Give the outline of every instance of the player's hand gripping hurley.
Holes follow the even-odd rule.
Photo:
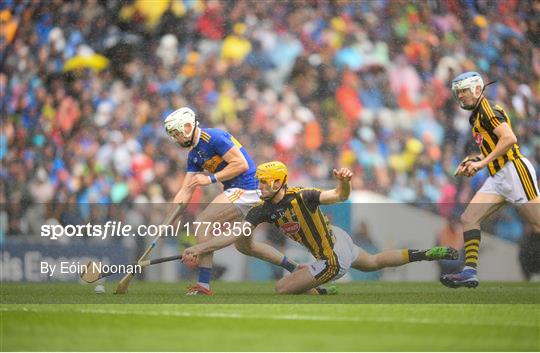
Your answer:
[[[472,168],[474,167],[470,164],[477,163],[482,159],[478,156],[468,156],[463,159],[455,170],[454,172],[454,176],[461,176],[463,175],[469,177],[474,175],[479,170],[476,168]]]

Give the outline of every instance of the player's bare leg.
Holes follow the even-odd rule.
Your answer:
[[[234,243],[237,250],[245,255],[255,257],[279,266],[292,273],[293,271],[298,272],[302,267],[292,260],[289,259],[276,249],[268,244],[253,241],[253,236],[240,236]],[[333,286],[328,288],[313,288],[307,291],[307,294],[319,295],[320,294],[337,294],[337,289]]]
[[[300,268],[289,275],[279,280],[276,284],[276,292],[279,294],[300,294],[304,293],[313,294],[317,294],[315,288],[327,282],[327,280],[319,280],[314,277],[309,270],[308,266]]]
[[[417,261],[427,261],[445,259],[458,259],[458,253],[455,249],[448,247],[437,247],[425,250],[405,249],[384,251],[377,254],[370,254],[362,249],[357,247],[358,255],[351,265],[354,268],[366,272],[378,270],[387,267],[394,267]],[[319,279],[315,278],[307,266],[301,268],[276,283],[276,291],[280,294],[294,294],[305,293],[314,294],[313,289],[331,280],[330,278],[323,276]]]
[[[243,216],[240,210],[230,201],[226,195],[222,193],[215,198],[197,218],[197,222],[210,222],[210,227],[207,228],[206,225],[201,225],[198,229],[197,233],[191,235],[196,236],[197,243],[208,241],[213,238],[212,231],[215,224],[222,224],[226,222],[232,223],[241,221]],[[196,294],[211,294],[209,283],[211,275],[211,271],[213,264],[213,253],[201,254],[198,259],[199,276],[197,285],[189,289],[187,294],[191,295]]]
[[[359,254],[355,260],[352,264],[351,267],[365,272],[376,271],[386,267],[395,267],[403,265],[408,263],[407,258],[403,254],[403,250],[389,250],[381,252],[377,254],[370,254],[363,249],[359,248]]]
[[[461,220],[464,232],[476,229],[480,229],[481,222],[500,209],[506,203],[502,196],[495,194],[478,192],[472,199],[464,212],[461,216]]]
[[[527,279],[529,279],[532,274],[540,272],[540,197],[537,197],[533,200],[529,201],[529,202],[518,207],[519,212],[529,225],[531,231],[527,234],[523,234],[520,244],[520,260],[522,268]]]
[[[441,277],[441,283],[448,287],[454,288],[461,287],[476,287],[479,283],[476,276],[481,236],[480,226],[481,222],[500,209],[505,204],[505,200],[502,196],[495,194],[478,192],[473,198],[461,216],[461,221],[463,225],[464,233],[465,261],[465,266],[463,271],[458,273],[445,275]]]
[[[540,197],[536,197],[535,199],[528,202],[522,205],[518,209],[520,214],[523,216],[530,226],[533,233],[540,235]]]
[[[358,247],[358,255],[351,265],[351,267],[365,272],[377,271],[378,270],[389,267],[398,267],[409,263],[418,261],[449,260],[453,260],[457,259],[459,255],[456,249],[449,247],[436,247],[424,250],[408,249],[392,250],[388,250],[375,254],[370,254],[364,250]]]
[[[237,250],[245,255],[255,257],[281,267],[291,272],[292,272],[296,269],[297,265],[294,261],[290,260],[279,251],[270,245],[260,242],[253,241],[253,235],[248,236],[244,236],[234,237],[235,239],[234,243]]]

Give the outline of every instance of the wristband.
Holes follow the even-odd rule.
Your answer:
[[[217,179],[215,175],[214,174],[210,174],[212,175],[209,175],[210,181],[213,183],[217,183],[218,180]]]

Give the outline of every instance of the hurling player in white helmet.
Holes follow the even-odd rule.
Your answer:
[[[461,217],[464,230],[465,266],[462,272],[441,276],[441,282],[448,287],[476,287],[479,283],[477,277],[477,268],[481,235],[480,223],[506,203],[511,203],[517,206],[521,214],[530,224],[531,233],[524,235],[520,257],[524,271],[527,274],[540,271],[540,202],[537,177],[533,166],[521,153],[508,116],[501,106],[490,103],[484,94],[484,82],[477,72],[466,72],[453,79],[451,88],[454,97],[462,108],[471,111],[469,120],[473,137],[480,150],[480,154],[466,157],[457,168],[455,175],[471,177],[484,168],[488,168],[489,176],[470,202]]]
[[[239,141],[226,131],[216,128],[200,128],[194,111],[187,107],[183,107],[168,115],[164,122],[165,129],[171,140],[181,147],[189,149],[187,165],[187,173],[180,189],[174,198],[175,207],[171,212],[174,216],[168,219],[176,219],[190,201],[196,187],[219,183],[223,184],[224,191],[215,198],[198,217],[196,221],[205,222],[210,222],[210,226],[190,227],[198,233],[189,235],[195,235],[198,243],[209,241],[215,234],[214,228],[226,235],[227,231],[226,226],[234,227],[235,223],[239,224],[252,206],[260,201],[257,189],[258,183],[255,177],[256,166],[246,150]],[[211,295],[210,284],[212,265],[212,252],[198,257],[199,274],[197,284],[189,288],[187,294],[192,295],[198,294]],[[279,258],[278,264],[291,272],[296,268],[296,264],[290,261],[277,250],[267,244],[255,243],[249,246],[250,255],[264,259],[273,258]],[[243,241],[246,237],[237,237],[231,236],[229,244],[236,240]],[[229,233],[238,233],[239,229],[229,229]]]

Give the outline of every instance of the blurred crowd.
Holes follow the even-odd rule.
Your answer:
[[[169,142],[161,124],[171,111],[186,105],[194,108],[204,126],[222,127],[237,137],[258,163],[279,158],[290,167],[290,184],[332,186],[331,169],[340,165],[354,169],[353,188],[379,192],[396,201],[414,203],[450,217],[460,210],[451,203],[466,203],[487,175],[485,171],[471,179],[453,177],[453,170],[465,154],[475,151],[467,115],[452,98],[449,81],[460,72],[474,70],[482,74],[485,82],[498,81],[486,89],[487,96],[502,105],[509,114],[522,151],[540,173],[540,1],[449,0],[445,1],[268,1],[173,0],[169,1],[62,1],[36,2],[5,0],[0,3],[0,38],[2,69],[0,75],[2,130],[0,134],[1,202],[8,206],[2,216],[2,234],[24,233],[23,215],[28,204],[123,203],[167,202],[177,192],[185,172],[186,152]],[[51,206],[46,216],[59,220],[70,208]],[[194,201],[204,202],[209,197],[200,191]]]

